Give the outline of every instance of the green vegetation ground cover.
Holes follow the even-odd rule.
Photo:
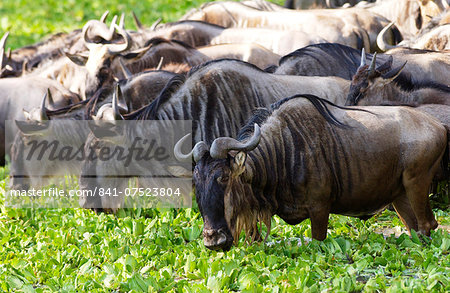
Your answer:
[[[330,219],[328,238],[322,242],[307,240],[311,235],[309,220],[294,226],[288,225],[277,217],[273,218],[273,228],[267,243],[247,244],[242,237],[238,246],[225,253],[210,251],[203,246],[201,239],[202,220],[197,208],[187,209],[147,209],[121,210],[117,216],[78,209],[51,210],[11,209],[4,206],[3,199],[6,183],[7,170],[0,167],[0,291],[35,292],[110,292],[207,292],[211,291],[274,292],[322,291],[343,292],[357,291],[420,292],[450,292],[450,234],[442,228],[432,232],[431,238],[424,238],[416,235],[384,236],[378,233],[383,229],[403,227],[394,212],[387,211],[365,222],[357,219],[333,215]],[[128,1],[124,3],[114,0],[108,2],[83,0],[43,1],[0,1],[0,34],[7,30],[12,32],[7,46],[14,48],[34,43],[51,33],[79,28],[90,18],[98,18],[107,8],[112,13],[127,12],[127,27],[133,27],[130,11],[135,11],[148,26],[160,16],[165,21],[174,21],[190,8],[207,1]],[[448,201],[434,211],[440,225],[450,225]]]

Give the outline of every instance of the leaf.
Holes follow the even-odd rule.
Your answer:
[[[450,246],[450,239],[448,238],[444,238],[443,237],[441,246],[440,248],[442,252],[442,253],[446,253],[449,250]]]
[[[134,256],[130,255],[127,255],[125,259],[125,263],[124,264],[127,271],[131,273],[135,271],[138,265],[138,263]]]
[[[23,282],[23,281],[18,278],[14,276],[7,276],[6,281],[7,279],[8,286],[12,289],[21,289],[24,283]]]
[[[238,281],[239,285],[239,289],[242,290],[248,288],[253,285],[258,284],[259,284],[259,280],[257,276],[252,272],[242,272],[239,276]]]
[[[221,287],[219,282],[218,279],[214,276],[210,276],[209,278],[208,276],[207,285],[208,289],[212,290],[214,292],[220,292]]]
[[[414,243],[421,245],[422,243],[417,233],[414,229],[411,229],[411,238]]]
[[[184,240],[189,242],[192,241],[193,241],[199,237],[201,233],[201,231],[197,226],[193,226],[193,227],[184,228],[182,229],[182,233]]]
[[[83,264],[80,268],[79,270],[79,274],[85,274],[89,272],[91,268],[92,262],[93,261],[89,260]]]

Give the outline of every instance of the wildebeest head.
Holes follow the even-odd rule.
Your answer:
[[[211,149],[203,142],[198,142],[190,153],[186,155],[181,153],[181,146],[186,136],[175,145],[174,154],[181,161],[194,159],[196,163],[193,175],[196,199],[204,221],[203,238],[204,244],[207,248],[215,250],[219,249],[229,250],[234,242],[238,242],[240,233],[243,229],[252,241],[260,238],[257,226],[257,221],[263,221],[269,228],[271,214],[260,212],[258,202],[253,195],[251,187],[247,181],[248,173],[246,166],[247,152],[256,148],[261,138],[261,132],[259,126],[255,124],[254,135],[245,142],[238,141],[232,138],[226,137],[217,138],[211,145]]]
[[[372,61],[369,66],[366,63],[366,57],[363,49],[361,57],[361,63],[355,75],[353,76],[348,96],[345,104],[346,106],[359,105],[363,105],[360,103],[365,96],[375,94],[381,90],[398,76],[406,64],[406,62],[402,65],[396,68],[392,69],[393,59],[391,55],[388,60],[383,64],[377,67],[376,67],[376,52],[374,55]]]
[[[48,159],[47,154],[42,153],[42,159],[36,160],[36,157],[25,155],[30,153],[38,154],[42,151],[47,150],[51,150],[55,144],[55,138],[63,142],[82,140],[83,136],[83,130],[79,128],[74,129],[70,124],[69,119],[54,118],[50,113],[54,112],[46,107],[53,109],[55,105],[50,89],[49,88],[42,101],[40,107],[35,108],[28,112],[24,110],[24,115],[27,121],[21,121],[15,120],[15,124],[18,130],[13,138],[14,140],[11,147],[10,182],[11,188],[16,189],[25,190],[32,186],[37,187],[44,186],[52,180],[51,176],[39,176],[43,170],[50,170],[52,174],[60,173],[64,174],[67,166],[63,166],[52,159]],[[52,125],[51,120],[58,120],[63,121],[68,123]]]
[[[123,27],[123,20],[121,25],[116,25],[114,18],[110,29],[106,30],[104,26],[102,30],[97,28],[106,25],[102,22],[91,20],[83,27],[82,33],[85,45],[90,50],[88,55],[66,53],[66,56],[75,64],[80,66],[86,72],[83,73],[86,77],[80,80],[70,81],[77,86],[81,82],[80,88],[81,94],[84,98],[89,97],[98,89],[100,85],[113,82],[111,66],[112,59],[120,53],[128,50],[131,45],[131,39],[129,35]],[[117,43],[113,38],[116,29],[123,42]],[[61,74],[63,79],[65,74],[63,71]],[[98,39],[104,40],[98,43]],[[95,33],[96,37],[91,36]]]

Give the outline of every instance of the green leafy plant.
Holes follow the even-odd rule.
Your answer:
[[[22,292],[112,292],[236,292],[320,292],[383,291],[450,292],[450,234],[445,227],[432,232],[431,237],[422,237],[413,232],[411,237],[403,233],[404,227],[394,212],[387,210],[365,222],[358,219],[334,215],[330,216],[328,238],[322,242],[311,240],[310,220],[292,227],[276,216],[272,221],[272,231],[266,243],[247,244],[241,236],[239,245],[226,252],[209,251],[203,246],[201,234],[203,222],[197,207],[186,209],[121,209],[117,215],[95,213],[89,210],[75,209],[10,209],[3,204],[8,169],[0,168],[0,290]],[[147,27],[160,16],[165,21],[174,21],[188,10],[207,1],[129,1],[125,4],[116,0],[107,2],[81,0],[45,1],[7,0],[0,3],[0,32],[11,31],[8,46],[14,48],[31,44],[52,33],[80,28],[88,19],[97,18],[107,9],[113,14],[126,13],[126,26],[132,27],[131,11],[136,12]],[[450,219],[448,207],[434,210],[439,224],[449,227]]]

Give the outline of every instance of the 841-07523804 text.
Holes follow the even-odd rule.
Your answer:
[[[180,197],[181,193],[180,188],[168,188],[148,187],[144,188],[132,187],[122,189],[116,188],[99,188],[97,187],[91,190],[73,190],[65,191],[64,189],[52,188],[42,190],[33,188],[29,190],[10,190],[10,196],[21,197],[63,197],[67,196],[71,197],[78,196],[88,196],[111,197],[123,196],[132,197]]]
[[[180,188],[162,188],[154,187],[140,188],[136,187],[134,188],[126,188],[123,190],[116,188],[98,188],[98,196],[119,196],[123,195],[132,197],[137,196],[142,197],[144,196],[163,197],[181,196]],[[97,188],[95,188],[93,196],[97,192]]]

